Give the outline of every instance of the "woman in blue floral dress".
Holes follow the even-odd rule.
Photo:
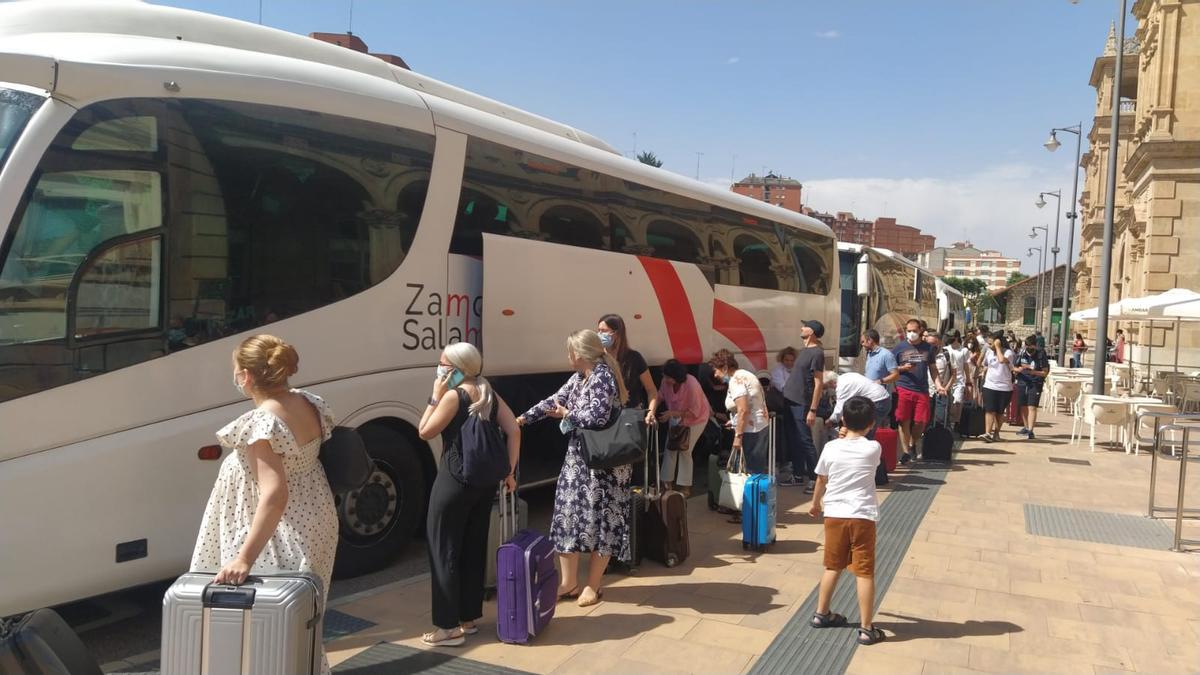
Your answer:
[[[559,598],[577,598],[580,606],[595,605],[601,598],[600,584],[610,556],[626,557],[628,544],[626,515],[630,498],[631,465],[626,465],[607,470],[589,470],[580,451],[581,440],[575,429],[604,427],[628,396],[616,362],[605,350],[597,333],[592,330],[581,330],[568,337],[568,358],[575,373],[557,392],[518,417],[518,424],[524,425],[549,417],[560,419],[560,427],[569,438],[567,451],[557,484],[550,536],[560,557],[562,570]],[[581,553],[590,553],[588,577],[582,588],[578,578],[578,564]]]

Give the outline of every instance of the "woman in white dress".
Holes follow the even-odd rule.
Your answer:
[[[215,583],[242,584],[251,572],[298,571],[315,573],[323,582],[323,594],[328,595],[337,543],[338,523],[333,496],[319,458],[320,444],[329,437],[334,425],[333,413],[321,398],[306,391],[289,388],[288,378],[297,372],[299,357],[294,347],[271,335],[257,335],[244,340],[233,354],[233,382],[239,392],[252,398],[256,408],[242,415],[216,433],[221,446],[234,450],[224,459],[207,505],[191,562],[191,570],[216,572]],[[323,655],[323,672],[330,670]]]

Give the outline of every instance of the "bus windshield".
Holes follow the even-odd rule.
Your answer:
[[[0,168],[2,168],[10,149],[29,120],[44,100],[41,96],[25,92],[0,88]]]

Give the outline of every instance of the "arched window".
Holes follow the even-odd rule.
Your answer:
[[[779,290],[779,281],[771,267],[776,262],[767,243],[755,236],[744,234],[738,236],[734,242],[734,252],[739,261],[740,285],[771,290]]]
[[[593,249],[605,249],[605,226],[592,212],[576,206],[558,205],[550,208],[540,217],[539,228],[551,242]]]
[[[701,255],[702,249],[701,242],[692,229],[677,222],[665,220],[655,220],[650,223],[647,230],[647,244],[653,247],[653,254],[656,257],[694,264]]]

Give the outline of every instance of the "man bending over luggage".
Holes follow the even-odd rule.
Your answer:
[[[842,409],[843,437],[828,443],[817,464],[817,480],[810,515],[816,518],[824,513],[825,543],[824,563],[825,569],[820,585],[817,609],[809,623],[816,629],[846,625],[846,617],[831,611],[831,599],[842,570],[847,568],[855,575],[861,621],[857,640],[860,645],[872,645],[886,638],[881,630],[873,626],[875,540],[878,509],[874,479],[881,453],[880,444],[865,437],[875,424],[875,405],[866,397],[856,396],[846,401]]]

